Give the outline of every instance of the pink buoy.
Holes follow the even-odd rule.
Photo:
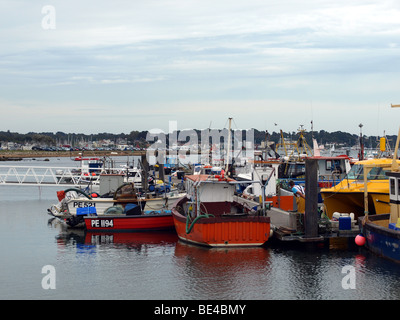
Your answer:
[[[355,238],[355,243],[359,246],[364,246],[366,242],[366,241],[365,237],[361,235],[357,235]]]

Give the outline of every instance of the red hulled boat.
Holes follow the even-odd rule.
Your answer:
[[[166,211],[167,212],[151,213],[141,213],[137,215],[128,215],[122,214],[95,216],[84,216],[87,231],[103,231],[112,232],[118,231],[122,232],[143,231],[170,230],[174,229],[173,219],[171,213]]]
[[[186,177],[186,185],[187,195],[176,202],[172,210],[172,215],[174,220],[175,228],[180,239],[191,243],[213,247],[242,246],[261,246],[269,239],[270,233],[270,218],[265,215],[265,210],[251,208],[242,203],[234,202],[235,180],[219,176],[199,175],[191,175]]]

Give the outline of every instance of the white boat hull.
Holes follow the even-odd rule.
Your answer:
[[[146,199],[146,204],[144,210],[147,211],[157,211],[162,209],[167,210],[172,210],[173,204],[179,199],[186,195],[186,193],[180,193],[178,194],[170,195],[166,197],[162,198]]]
[[[62,217],[72,215],[77,215],[77,208],[96,208],[96,215],[103,215],[107,209],[113,206],[119,202],[111,198],[99,198],[89,199],[85,197],[79,197],[66,200],[65,199],[64,206],[67,210],[63,212],[61,203],[52,206],[49,210],[51,214],[55,216]],[[158,198],[146,199],[146,204],[143,211],[157,211],[162,209],[167,210],[171,210],[174,202],[185,195],[185,193],[179,193],[162,198]]]

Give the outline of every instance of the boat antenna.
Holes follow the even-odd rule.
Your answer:
[[[313,120],[311,120],[311,136],[312,140],[310,141],[313,141]]]
[[[399,169],[399,165],[397,161],[398,156],[398,152],[400,141],[400,127],[399,130],[396,142],[395,149],[394,151],[392,164],[391,169],[393,171],[400,171]],[[400,107],[400,105],[391,105],[392,108],[396,107]]]

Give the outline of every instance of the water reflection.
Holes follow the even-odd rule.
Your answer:
[[[265,247],[249,248],[207,248],[190,245],[179,241],[176,245],[174,254],[175,258],[176,278],[182,285],[183,293],[186,298],[191,298],[200,297],[204,299],[245,299],[254,295],[251,292],[254,287],[260,288],[260,282],[262,282],[268,272],[270,263],[270,253]]]
[[[321,300],[344,299],[352,300],[363,299],[399,299],[400,271],[397,264],[380,258],[357,246],[350,240],[335,240],[322,244],[285,243],[269,241],[265,247],[249,248],[206,248],[181,242],[174,232],[91,233],[84,230],[65,229],[54,221],[49,221],[50,226],[59,230],[56,239],[58,251],[60,278],[69,274],[68,281],[78,284],[83,281],[89,285],[107,286],[107,290],[113,291],[121,296],[124,292],[130,292],[129,299],[241,299],[245,300],[276,299],[304,299]],[[356,274],[356,287],[353,291],[342,288],[343,266],[353,266]],[[84,277],[70,270],[97,270]],[[118,273],[113,272],[118,265]],[[102,297],[99,291],[97,297]],[[108,276],[105,282],[104,275]]]
[[[343,267],[347,265],[354,266],[355,262],[354,258],[359,250],[347,239],[338,241],[334,240],[323,243],[271,243],[270,249],[273,251],[273,271],[275,274],[272,278],[271,289],[273,289],[278,297],[285,299],[310,299],[314,300],[339,299],[354,299],[357,293],[351,290],[345,290],[342,286],[342,280],[345,275],[342,272]],[[275,280],[279,278],[279,282]]]
[[[246,248],[210,249],[189,245],[179,241],[174,233],[168,234],[155,233],[99,234],[88,234],[83,230],[67,230],[54,220],[50,220],[46,210],[54,201],[55,193],[51,192],[51,201],[28,199],[37,195],[36,190],[27,196],[28,200],[24,200],[25,191],[17,187],[13,190],[7,188],[1,196],[7,200],[1,201],[0,214],[2,218],[0,250],[5,258],[1,260],[0,297],[4,299],[185,299],[255,299],[320,299],[324,300],[341,299],[352,300],[365,299],[400,299],[400,269],[398,264],[381,258],[360,247],[355,246],[352,241],[332,241],[327,244],[311,246],[270,241],[263,248]],[[57,289],[51,291],[41,289],[41,269],[44,265],[53,265],[57,271]],[[356,274],[356,289],[344,290],[341,285],[343,277],[342,268],[347,265],[353,266]]]
[[[56,237],[57,245],[62,248],[63,247],[73,246],[80,250],[94,248],[101,246],[103,249],[108,248],[120,248],[131,249],[139,251],[144,247],[160,245],[161,246],[174,244],[177,242],[178,238],[175,232],[167,231],[139,232],[89,232],[84,229],[75,229],[67,228],[61,223],[57,219],[53,218],[48,221],[49,226],[59,229],[60,233]],[[89,254],[95,251],[88,250]]]

